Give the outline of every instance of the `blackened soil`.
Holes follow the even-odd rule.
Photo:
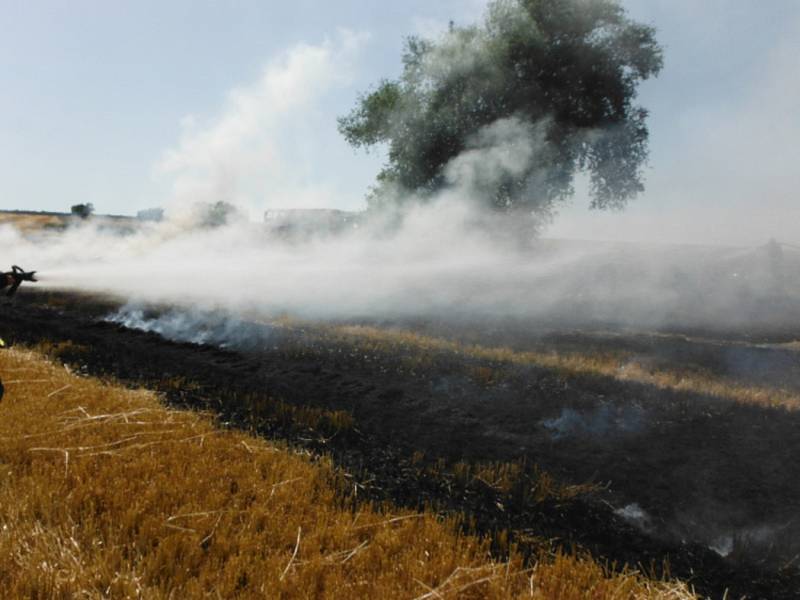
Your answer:
[[[516,540],[546,539],[564,547],[580,547],[618,564],[637,565],[658,574],[666,562],[672,575],[687,581],[707,597],[752,598],[800,598],[800,574],[788,566],[800,535],[796,517],[800,492],[800,414],[729,403],[714,398],[674,393],[604,377],[565,378],[546,369],[482,363],[445,352],[434,353],[421,363],[397,350],[364,353],[363,348],[308,331],[262,328],[260,343],[238,351],[168,341],[157,335],[126,329],[100,319],[115,307],[113,301],[28,293],[0,310],[0,333],[9,343],[72,342],[75,346],[63,356],[87,373],[114,376],[122,381],[164,389],[173,403],[217,411],[222,421],[331,455],[353,477],[353,488],[360,497],[390,500],[409,507],[433,506],[442,512],[465,513],[482,533],[509,529]],[[449,461],[523,460],[539,465],[565,483],[597,482],[602,490],[571,500],[532,501],[522,488],[505,494],[477,479],[464,483],[445,471],[434,474],[418,466],[417,451],[424,452],[429,462],[441,456]],[[355,417],[356,429],[342,432],[318,431],[280,420],[255,420],[249,403],[255,395],[276,398],[291,405],[348,411]],[[613,509],[636,503],[648,515],[634,524],[616,515]],[[734,542],[733,556],[724,559],[707,546],[716,539],[723,545],[728,534]],[[178,381],[193,382],[185,387],[164,384]]]

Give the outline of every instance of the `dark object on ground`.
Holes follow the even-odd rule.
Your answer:
[[[11,271],[2,273],[2,277],[0,279],[0,290],[8,288],[6,292],[6,297],[13,297],[23,281],[37,282],[35,275],[36,271],[27,272],[17,265],[13,265]]]

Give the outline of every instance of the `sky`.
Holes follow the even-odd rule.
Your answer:
[[[254,219],[266,208],[317,207],[360,209],[384,155],[351,150],[336,131],[336,117],[347,113],[359,96],[383,78],[398,76],[403,39],[410,34],[437,35],[451,19],[464,25],[480,19],[486,0],[414,0],[388,3],[363,0],[232,1],[108,2],[77,0],[61,2],[0,2],[0,209],[67,210],[74,203],[92,202],[101,213],[130,214],[149,207],[225,199],[248,206]],[[646,171],[646,191],[622,213],[589,211],[585,187],[579,180],[574,199],[562,209],[546,234],[552,237],[742,245],[762,243],[771,237],[800,244],[800,174],[796,144],[800,129],[800,0],[623,0],[631,17],[655,26],[665,50],[665,69],[657,79],[642,84],[639,102],[650,110],[651,156]]]

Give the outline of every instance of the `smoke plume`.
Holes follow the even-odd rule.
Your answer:
[[[10,227],[0,228],[0,243],[6,250],[5,261],[40,271],[43,286],[115,294],[133,301],[167,303],[264,317],[285,313],[316,319],[377,319],[415,316],[477,319],[515,317],[568,325],[615,323],[649,327],[746,326],[782,323],[798,315],[800,261],[792,249],[749,248],[567,242],[541,239],[518,243],[519,220],[480,211],[481,199],[496,182],[524,171],[536,156],[547,152],[544,141],[547,117],[530,122],[517,116],[498,120],[477,132],[444,170],[446,186],[425,206],[406,200],[402,214],[362,214],[335,235],[313,230],[301,240],[270,229],[262,220],[263,208],[352,206],[352,199],[337,196],[336,186],[310,174],[318,166],[303,158],[308,147],[287,142],[286,132],[314,117],[329,93],[351,78],[366,35],[345,31],[318,45],[298,45],[269,63],[255,81],[230,92],[218,116],[204,121],[187,117],[181,138],[159,158],[155,171],[173,181],[173,192],[164,223],[136,223],[124,231],[101,220],[80,221],[64,231],[25,236]],[[231,202],[247,216],[220,227],[205,227],[194,212],[199,203]],[[461,69],[465,60],[476,60],[474,47],[448,56],[436,54],[434,69]],[[547,179],[548,172],[530,175]]]

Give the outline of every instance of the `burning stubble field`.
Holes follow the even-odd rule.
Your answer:
[[[346,500],[347,479],[327,461],[240,433],[221,430],[206,413],[166,409],[154,393],[126,389],[73,374],[36,352],[14,348],[0,355],[0,363],[9,391],[0,410],[0,463],[3,469],[0,490],[0,590],[5,598],[111,597],[115,598],[232,597],[572,598],[690,598],[683,584],[651,581],[633,573],[611,574],[589,559],[559,554],[541,555],[533,566],[511,547],[504,561],[491,560],[487,540],[458,534],[455,522],[441,521],[435,515]]]
[[[485,535],[494,559],[532,561],[543,552],[578,548],[609,564],[626,564],[659,577],[676,576],[707,597],[796,598],[800,589],[797,561],[800,435],[800,370],[791,331],[695,335],[620,331],[552,330],[529,323],[485,323],[479,326],[438,322],[350,324],[244,321],[167,309],[133,310],[112,300],[27,291],[0,315],[3,336],[15,343],[37,344],[81,371],[159,390],[171,405],[211,411],[223,425],[239,427],[332,461],[348,483],[340,491],[349,502],[390,502],[409,511],[429,510],[460,522],[462,531]]]

